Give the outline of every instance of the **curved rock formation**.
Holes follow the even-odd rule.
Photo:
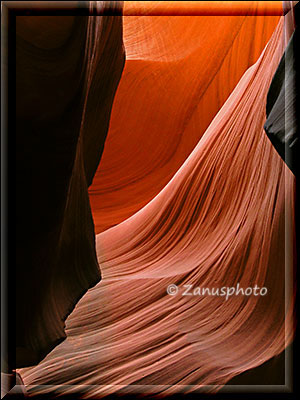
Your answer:
[[[124,43],[126,50],[126,62],[123,75],[116,96],[112,113],[110,128],[101,163],[101,168],[97,171],[89,192],[96,233],[100,232],[123,221],[147,204],[169,181],[192,151],[214,117],[226,100],[247,68],[257,60],[279,20],[279,16],[245,16],[190,16],[124,17]]]
[[[273,76],[284,50],[282,35],[283,22],[281,19],[270,40],[256,63],[247,70],[190,155],[162,191],[142,209],[127,220],[97,236],[97,252],[104,278],[82,298],[67,321],[67,339],[57,347],[36,367],[20,371],[31,395],[50,392],[53,388],[39,385],[73,385],[56,387],[56,393],[70,394],[81,390],[87,398],[94,398],[121,390],[161,393],[183,392],[196,390],[215,391],[237,374],[261,364],[282,351],[293,338],[293,297],[291,292],[285,293],[285,256],[291,256],[284,246],[286,230],[285,221],[289,221],[292,230],[294,177],[274,149],[264,132],[266,97]],[[226,300],[219,296],[171,296],[166,293],[168,284],[175,284],[180,288],[185,284],[209,288],[232,287],[239,283],[242,288],[258,286],[267,288],[267,296],[233,296]],[[193,129],[202,116],[200,109],[195,108]]]
[[[17,317],[17,362],[17,368],[35,364],[59,342],[65,338],[64,321],[82,295],[101,279],[96,255],[94,229],[87,190],[100,160],[107,132],[113,98],[123,69],[124,57],[122,38],[122,21],[120,16],[86,16],[66,17],[44,16],[16,16],[16,89],[17,161]],[[103,2],[97,13],[103,13],[107,7],[120,14],[118,2]]]

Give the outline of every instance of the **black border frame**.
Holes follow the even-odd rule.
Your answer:
[[[7,330],[8,326],[15,327],[14,312],[10,313],[9,309],[15,310],[15,268],[12,264],[13,255],[15,249],[11,250],[16,240],[16,232],[14,226],[16,194],[16,187],[11,176],[15,176],[15,144],[16,115],[15,110],[16,98],[16,83],[15,79],[16,69],[15,45],[16,41],[16,16],[31,16],[35,15],[60,16],[85,16],[92,15],[87,1],[81,1],[79,7],[74,6],[75,2],[59,1],[47,1],[41,8],[35,8],[33,2],[11,1],[6,1],[2,3],[1,49],[2,55],[1,70],[2,74],[1,97],[1,183],[1,348],[1,352],[7,351],[9,361],[15,359],[15,329]],[[293,360],[293,392],[266,392],[255,389],[251,392],[220,392],[213,394],[195,392],[187,394],[163,395],[163,398],[199,398],[208,399],[212,398],[233,400],[241,398],[283,400],[284,398],[292,400],[298,398],[299,392],[299,385],[296,373],[299,363],[294,355]],[[292,353],[296,355],[299,350],[299,328],[297,324]],[[140,398],[143,394],[131,395],[115,394],[104,397],[108,399],[121,397],[131,399],[135,397]],[[297,110],[299,110],[299,89],[299,61],[297,61],[297,77],[296,81],[297,93]],[[299,203],[298,184],[296,184],[296,222],[299,218]],[[74,400],[81,398],[81,393],[69,395],[64,395],[63,398]],[[118,12],[108,10],[104,13],[94,15],[122,15]],[[297,249],[299,242],[299,224],[296,224],[296,237]],[[299,23],[299,5],[295,10],[297,26]],[[298,321],[298,294],[296,294],[296,321]],[[20,393],[9,394],[8,398],[20,398]],[[37,397],[41,398],[50,399],[59,395],[46,395]],[[299,269],[295,273],[295,282],[299,281]]]

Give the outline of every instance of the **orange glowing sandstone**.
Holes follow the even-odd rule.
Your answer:
[[[246,70],[250,66],[257,60],[279,20],[279,16],[243,16],[123,16],[123,37],[126,53],[126,63],[114,102],[109,131],[101,161],[89,192],[96,234],[119,223],[135,213],[150,201],[169,181],[191,152]],[[143,2],[125,2],[125,15],[136,6],[140,10],[144,6],[134,4]],[[167,2],[146,2],[153,4],[146,7],[168,7],[157,3],[169,3]],[[276,3],[277,8],[279,2],[239,2],[248,4],[257,3]],[[206,2],[190,2],[198,5]]]
[[[173,178],[147,206],[119,225],[97,235],[97,253],[104,279],[82,298],[66,322],[67,339],[59,346],[38,366],[21,372],[30,394],[51,392],[51,387],[37,385],[62,384],[55,393],[70,394],[83,389],[85,398],[97,398],[115,391],[170,394],[178,391],[185,392],[197,390],[215,392],[234,376],[263,363],[281,352],[291,342],[293,335],[293,292],[285,290],[287,271],[291,272],[292,246],[285,247],[285,236],[292,238],[294,177],[274,149],[264,131],[266,97],[271,81],[284,49],[283,24],[281,20],[257,62],[246,71],[187,159],[177,170]],[[160,127],[156,125],[157,150],[151,137],[155,124],[148,116],[147,123],[153,123],[151,131],[144,122],[145,133],[139,137],[153,150],[151,156],[165,162],[164,141],[175,142],[174,129],[181,122],[173,119],[185,116],[189,107],[175,96],[181,88],[181,97],[186,92],[169,77],[170,93],[164,98],[161,90],[161,105],[172,113],[170,102],[177,111],[170,119],[167,113],[159,115]],[[182,127],[186,139],[195,132],[202,118],[200,105],[201,98],[194,93],[198,75],[203,85],[207,76],[203,70],[212,59],[211,69],[219,59],[214,57],[214,46],[210,46],[202,55],[205,62],[197,64],[196,73],[193,62],[184,64],[189,73],[186,77],[180,62],[166,63],[182,83],[189,75],[194,83],[187,87],[193,92],[193,113],[189,113]],[[206,296],[195,298],[168,295],[165,290],[169,284],[209,287],[235,286],[238,281],[242,288],[257,285],[268,289],[268,296],[231,297],[225,302],[223,298]],[[130,123],[134,125],[134,111],[141,120],[141,114],[147,114],[149,102],[155,107],[152,97],[154,89],[143,74],[130,97],[130,91],[123,95],[124,110],[121,110],[121,97],[114,110],[124,111],[123,122],[133,109]],[[124,131],[124,157],[135,167],[134,153],[126,152],[126,132],[128,145],[138,138],[136,131]],[[156,78],[157,85],[162,84],[154,71],[158,61],[152,61],[144,65],[144,72],[149,68]],[[144,194],[151,178],[141,176],[141,199],[145,202]],[[235,58],[229,58],[227,67],[233,75],[238,70]],[[133,102],[135,93],[142,86],[145,102]],[[226,69],[219,77],[222,90],[230,75]],[[230,30],[218,37],[225,40],[231,34]],[[213,102],[214,96],[207,94],[207,102]],[[177,144],[169,159],[176,154]],[[216,48],[218,54],[225,49]],[[146,159],[143,167],[147,170]]]

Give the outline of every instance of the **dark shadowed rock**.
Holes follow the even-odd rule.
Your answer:
[[[299,153],[299,126],[297,121],[296,112],[297,97],[296,88],[296,56],[299,46],[299,34],[298,29],[299,9],[299,5],[295,6],[296,24],[296,28],[289,41],[284,54],[282,57],[272,81],[267,98],[267,104],[266,109],[267,119],[264,127],[268,137],[281,157],[294,174],[296,173],[297,154]]]
[[[103,2],[98,16],[17,16],[16,21],[16,117],[17,139],[17,268],[16,332],[17,362],[10,368],[30,366],[37,363],[55,346],[65,338],[64,321],[83,294],[100,280],[101,275],[96,256],[94,228],[87,191],[100,160],[107,133],[113,99],[124,66],[124,52],[122,40],[122,22],[118,2]]]

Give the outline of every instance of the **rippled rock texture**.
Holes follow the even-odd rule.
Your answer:
[[[279,16],[236,16],[153,16],[149,17],[137,16],[128,16],[123,18],[124,42],[126,50],[126,62],[121,82],[117,92],[112,113],[110,131],[106,142],[102,160],[89,191],[96,232],[100,232],[123,221],[147,204],[169,181],[189,155],[246,70],[257,60],[278,22]],[[127,12],[126,2],[123,13]]]
[[[103,279],[81,299],[66,322],[67,338],[36,367],[20,370],[30,395],[52,392],[52,385],[71,385],[56,387],[57,393],[70,394],[78,391],[88,398],[97,398],[122,389],[128,393],[136,391],[172,393],[199,390],[215,392],[235,376],[260,365],[283,351],[293,338],[293,290],[285,291],[286,277],[285,273],[286,260],[292,261],[292,241],[289,248],[284,247],[286,233],[293,234],[294,190],[294,176],[277,153],[264,131],[266,101],[271,82],[285,49],[283,18],[258,16],[230,17],[124,17],[124,37],[127,59],[114,104],[109,135],[101,163],[90,192],[97,233],[97,253]],[[257,286],[268,288],[268,296],[234,296],[225,300],[217,296],[190,297],[167,295],[166,290],[169,284],[211,287],[235,286],[238,282],[244,288]]]
[[[99,163],[107,133],[112,103],[124,64],[124,51],[122,39],[122,16],[99,16],[58,17],[52,16],[16,16],[16,78],[17,176],[17,368],[35,364],[59,342],[65,338],[64,320],[87,289],[99,282],[101,275],[96,256],[94,228],[87,191]],[[106,8],[117,13],[118,2],[103,2],[98,9],[99,14],[104,13]]]

